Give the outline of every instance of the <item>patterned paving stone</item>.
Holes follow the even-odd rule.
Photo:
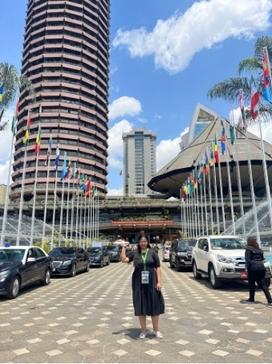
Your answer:
[[[185,351],[180,351],[179,354],[181,355],[189,358],[195,355],[195,353],[188,350],[183,350]]]
[[[229,353],[225,351],[221,350],[217,350],[211,353],[217,356],[224,357],[228,355],[229,355]]]
[[[152,349],[147,351],[144,353],[150,356],[155,357],[161,354],[161,353],[162,352],[158,351]]]

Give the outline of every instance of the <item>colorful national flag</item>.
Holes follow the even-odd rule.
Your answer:
[[[45,166],[47,166],[49,162],[49,158],[51,154],[52,150],[53,142],[52,136],[51,135],[48,141],[48,148],[45,162]]]
[[[4,87],[2,86],[0,86],[0,100],[1,104],[3,101],[4,91]]]
[[[265,100],[271,103],[272,103],[271,86],[270,66],[270,65],[267,46],[266,48],[265,46],[263,49],[262,59],[263,63],[263,96]]]
[[[80,179],[80,183],[79,181],[80,185],[80,188],[85,194],[86,190],[86,176],[82,174],[81,173]]]
[[[255,87],[252,88],[251,97],[251,114],[253,119],[255,120],[257,118],[259,111],[260,96],[258,92]]]
[[[219,163],[219,152],[218,147],[217,138],[215,135],[215,139],[213,144],[214,156],[215,163]]]
[[[223,155],[225,154],[226,146],[226,136],[224,124],[222,120],[221,121],[221,125],[222,127],[220,140],[221,144],[221,154]]]
[[[58,169],[60,158],[60,150],[58,146],[57,145],[56,152],[56,153],[54,165],[54,170],[57,171]]]
[[[209,171],[209,160],[207,152],[205,152],[204,161],[204,171],[205,175],[208,175]]]
[[[35,146],[35,150],[36,156],[38,156],[40,152],[41,144],[41,130],[39,126],[38,133],[36,139]]]
[[[66,177],[67,175],[67,154],[65,151],[63,164],[62,166],[61,177],[62,182]]]
[[[25,134],[23,138],[23,144],[27,144],[29,140],[29,131],[30,130],[26,129]]]
[[[65,178],[67,179],[71,179],[73,175],[73,171],[71,161],[69,158],[68,166]]]
[[[79,171],[77,167],[77,163],[75,162],[74,161],[73,170],[73,177],[76,178],[78,174]]]

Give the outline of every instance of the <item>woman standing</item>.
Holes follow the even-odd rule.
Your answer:
[[[267,286],[265,278],[266,270],[264,263],[264,257],[263,252],[260,248],[257,242],[256,237],[248,237],[247,241],[247,245],[245,254],[246,266],[248,273],[249,295],[249,299],[241,302],[244,303],[255,303],[255,281],[263,291],[266,297],[268,304],[271,305],[272,301],[271,295]]]
[[[162,284],[162,277],[159,258],[156,252],[150,248],[149,242],[145,236],[141,235],[138,244],[138,248],[136,252],[128,257],[126,256],[125,247],[122,248],[121,257],[123,263],[130,263],[132,260],[134,264],[134,272],[132,278],[133,301],[135,316],[138,316],[141,328],[140,339],[145,339],[147,331],[146,326],[146,316],[151,316],[154,334],[158,339],[163,337],[159,330],[159,316],[164,313],[165,308],[164,305],[164,300],[161,292]]]

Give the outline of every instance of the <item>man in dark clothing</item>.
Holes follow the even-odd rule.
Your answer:
[[[256,237],[248,237],[247,241],[247,245],[245,255],[246,266],[248,273],[249,295],[249,299],[247,300],[241,301],[241,303],[255,303],[255,281],[263,291],[266,297],[268,304],[271,305],[272,303],[272,298],[266,283],[265,277],[266,271],[264,264],[264,257],[263,252],[258,245]]]

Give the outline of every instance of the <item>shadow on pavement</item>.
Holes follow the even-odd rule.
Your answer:
[[[114,335],[118,335],[122,334],[131,338],[132,339],[137,340],[139,338],[140,330],[139,328],[127,328],[129,329],[124,329],[117,331],[111,333]]]

